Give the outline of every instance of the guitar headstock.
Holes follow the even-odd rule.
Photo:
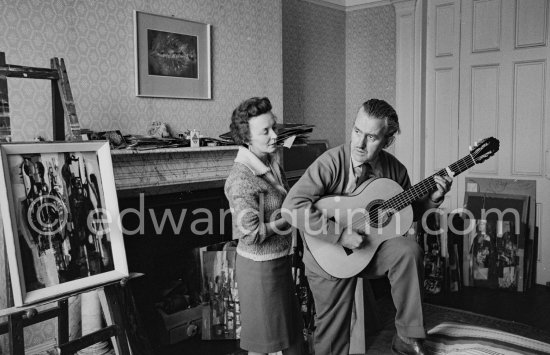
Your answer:
[[[471,150],[470,154],[474,160],[476,164],[482,163],[497,152],[498,152],[500,144],[499,140],[493,137],[490,137],[480,140],[475,147]]]

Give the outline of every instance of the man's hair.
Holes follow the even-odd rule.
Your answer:
[[[366,114],[372,117],[379,119],[385,119],[387,126],[387,131],[385,135],[387,141],[386,148],[393,142],[393,138],[396,133],[400,133],[400,128],[397,114],[393,107],[384,100],[376,99],[370,99],[362,104],[362,108]]]
[[[238,107],[233,111],[231,119],[230,129],[232,137],[236,144],[242,145],[246,145],[250,137],[249,124],[249,120],[254,117],[270,112],[272,109],[272,105],[267,97],[260,98],[258,97],[252,97],[240,103]]]

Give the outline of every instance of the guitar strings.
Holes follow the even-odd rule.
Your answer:
[[[433,190],[436,185],[433,176],[437,175],[442,176],[448,175],[446,169],[442,169],[435,174],[424,180],[418,184],[386,201],[384,204],[385,209],[389,207],[399,210],[406,206],[411,202],[409,200],[418,198]],[[467,156],[459,161],[450,165],[449,167],[452,171],[456,171],[455,176],[476,164],[471,156]],[[472,159],[471,164],[465,160],[469,157]]]
[[[426,179],[386,201],[375,208],[369,211],[357,220],[352,222],[352,229],[356,229],[362,225],[367,226],[367,222],[372,225],[378,226],[378,217],[385,215],[390,218],[393,214],[393,211],[398,211],[410,204],[414,200],[424,195],[433,190],[436,185],[434,178],[435,175],[444,176],[448,176],[446,169],[442,169]],[[472,154],[470,154],[449,166],[449,170],[455,172],[455,176],[475,165],[475,160]],[[471,162],[468,162],[467,158],[471,158]],[[366,215],[368,214],[368,221]]]
[[[438,172],[427,179],[407,190],[385,202],[383,204],[368,212],[369,216],[368,221],[372,224],[378,225],[378,217],[382,215],[389,217],[393,215],[392,211],[393,210],[399,210],[406,206],[410,203],[410,200],[421,196],[432,190],[435,186],[435,181],[433,178],[434,175],[438,175],[443,176],[448,175],[446,169],[443,169]],[[450,165],[449,168],[454,171],[458,169],[457,175],[471,166],[475,165],[475,161],[471,155],[469,155],[457,162]],[[367,219],[364,217],[352,223],[352,227],[356,228],[363,224],[366,226]],[[469,164],[466,160],[469,157],[473,161]],[[388,211],[388,207],[392,207],[392,210]],[[380,213],[380,209],[382,209],[382,213]]]

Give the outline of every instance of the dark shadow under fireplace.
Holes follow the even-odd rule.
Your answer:
[[[156,348],[189,338],[196,342],[198,337],[193,335],[192,328],[183,328],[176,336],[168,334],[166,329],[168,321],[174,320],[169,316],[186,309],[184,319],[177,319],[181,323],[191,322],[198,317],[201,299],[201,277],[200,248],[215,245],[231,240],[231,215],[222,187],[216,187],[206,190],[190,190],[158,194],[156,191],[139,193],[132,195],[125,194],[119,200],[126,253],[130,272],[144,273],[144,275],[132,281],[131,286],[139,316],[152,346]]]

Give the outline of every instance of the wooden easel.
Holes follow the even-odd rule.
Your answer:
[[[9,333],[10,349],[10,355],[24,355],[24,346],[23,327],[57,317],[58,321],[58,354],[73,354],[82,349],[99,342],[111,338],[117,355],[131,355],[126,334],[126,322],[121,307],[123,296],[121,287],[125,285],[126,279],[118,283],[107,285],[98,289],[99,296],[107,327],[69,342],[68,313],[68,295],[57,300],[57,307],[38,313],[34,307],[18,308],[13,307],[0,310],[0,316],[8,316],[8,321],[0,324],[0,334]],[[16,78],[45,79],[51,80],[52,94],[53,128],[53,139],[60,141],[65,140],[65,132],[64,121],[68,123],[70,130],[70,140],[81,141],[80,126],[76,112],[65,66],[63,59],[51,58],[51,68],[37,68],[6,64],[5,53],[0,52],[0,142],[11,142],[11,131],[7,82],[7,77]],[[3,238],[0,238],[0,254],[5,256]],[[0,278],[9,281],[8,272],[4,271]],[[8,307],[13,304],[8,291]],[[4,266],[6,271],[8,265],[0,265],[0,272]],[[0,228],[0,237],[4,235]]]

